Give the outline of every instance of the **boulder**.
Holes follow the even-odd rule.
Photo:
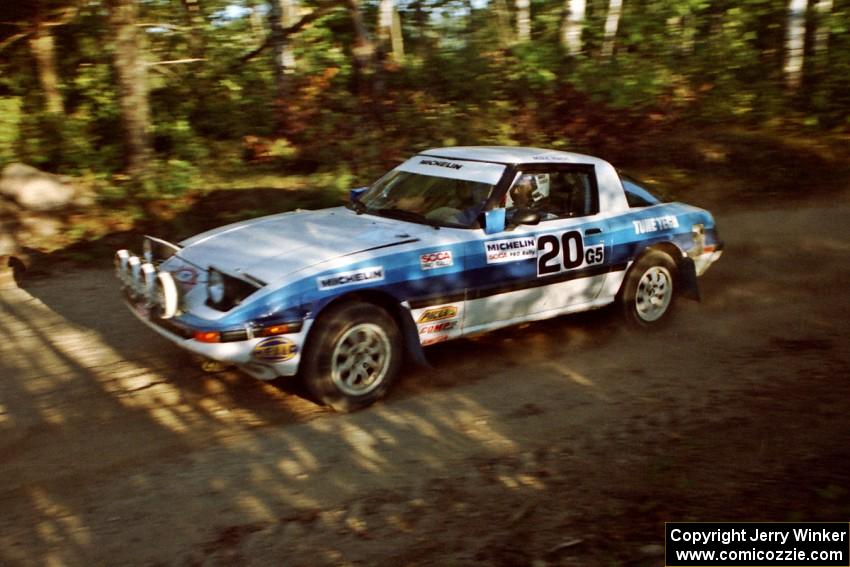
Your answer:
[[[76,191],[73,186],[66,183],[58,176],[44,172],[24,164],[14,163],[5,167],[0,175],[0,195],[13,201],[26,210],[35,211],[54,211],[74,204],[77,197]]]

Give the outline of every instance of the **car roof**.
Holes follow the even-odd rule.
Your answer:
[[[629,208],[618,173],[610,163],[602,159],[582,154],[531,147],[489,146],[434,147],[419,154],[420,155],[450,159],[480,161],[511,165],[557,163],[582,164],[593,165],[596,173],[601,211],[612,213],[625,211]]]
[[[441,147],[428,149],[420,154],[449,158],[485,161],[507,164],[516,164],[540,162],[583,163],[595,163],[605,161],[598,158],[576,153],[532,147],[492,146],[459,146],[455,147]]]

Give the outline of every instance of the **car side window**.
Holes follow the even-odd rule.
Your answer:
[[[596,213],[595,187],[591,172],[567,169],[544,172],[523,172],[518,175],[508,192],[506,203],[509,215],[513,209],[529,209],[540,213],[541,221],[584,216]]]

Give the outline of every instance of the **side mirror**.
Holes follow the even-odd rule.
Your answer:
[[[505,227],[505,208],[498,208],[487,211],[484,213],[485,219],[485,227],[484,225],[485,234],[495,234],[504,231]]]
[[[512,216],[512,224],[517,225],[538,225],[541,219],[540,213],[531,209],[516,209]]]
[[[361,187],[355,188],[350,190],[349,195],[349,201],[352,202],[358,201],[360,196],[366,192],[370,188],[367,186],[363,186],[365,187]]]

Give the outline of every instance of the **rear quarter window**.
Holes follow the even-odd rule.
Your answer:
[[[622,183],[628,204],[632,208],[638,208],[651,206],[661,203],[661,200],[636,182],[628,177],[621,177]]]

